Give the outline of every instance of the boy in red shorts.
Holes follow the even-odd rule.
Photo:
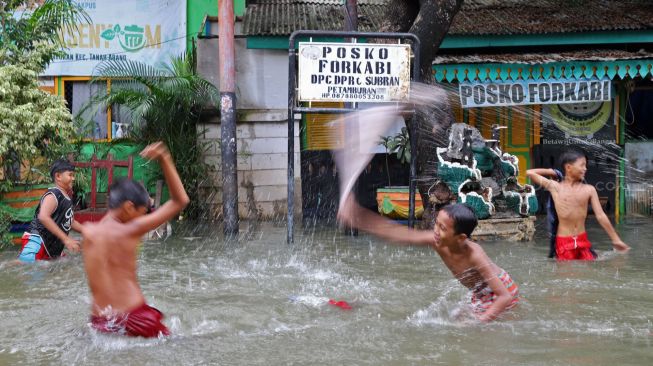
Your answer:
[[[564,172],[564,178],[559,182],[554,179],[557,175],[554,169],[533,169],[527,170],[527,176],[536,184],[540,185],[550,192],[558,219],[558,223],[555,235],[555,253],[558,260],[594,260],[596,256],[587,237],[585,226],[589,203],[591,205],[597,220],[609,236],[615,250],[624,252],[630,249],[619,237],[601,206],[596,189],[591,185],[583,183],[584,177],[587,170],[587,158],[580,150],[568,150],[563,153],[560,158],[562,168]]]
[[[102,332],[125,334],[130,336],[157,337],[161,335],[169,335],[169,331],[161,321],[163,316],[158,310],[147,305],[138,283],[136,273],[136,264],[137,248],[143,235],[173,218],[188,204],[189,200],[167,148],[163,143],[159,142],[147,146],[140,154],[145,158],[159,161],[170,193],[170,200],[153,212],[149,213],[150,199],[148,193],[142,185],[129,179],[118,180],[111,186],[108,201],[109,212],[97,223],[87,223],[82,226],[83,244],[83,258],[89,286],[92,295],[91,324],[93,328]]]

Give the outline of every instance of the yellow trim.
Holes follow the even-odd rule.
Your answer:
[[[517,147],[519,148],[508,147],[508,149],[503,152],[507,152],[510,153],[517,152],[530,152],[531,147]]]
[[[541,117],[541,112],[542,106],[540,105],[534,105],[533,112],[533,134],[532,132],[533,139],[532,144],[531,146],[535,145],[539,145],[541,143],[540,139]]]
[[[617,144],[621,144],[620,137],[619,119],[620,115],[620,97],[618,92],[617,91],[613,105],[613,112],[614,124],[616,127],[616,131],[615,140]]]
[[[471,126],[476,127],[477,111],[478,108],[471,108],[467,110],[468,112],[468,124]]]
[[[62,76],[61,78],[62,82],[69,81],[87,81],[91,79],[91,77],[85,76]]]

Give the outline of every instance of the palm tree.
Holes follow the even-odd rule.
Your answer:
[[[23,62],[21,58],[25,54],[29,54],[34,48],[43,43],[55,45],[40,61],[40,66],[44,69],[54,56],[61,55],[66,47],[59,35],[59,31],[71,33],[76,32],[78,24],[91,23],[91,19],[82,7],[70,0],[47,0],[43,1],[4,0],[0,2],[0,64],[6,63],[19,64]]]
[[[90,82],[112,80],[112,87],[108,93],[94,97],[80,113],[86,113],[87,108],[104,108],[117,105],[126,107],[132,122],[132,126],[129,132],[130,137],[142,143],[148,143],[160,140],[166,143],[176,161],[180,175],[191,199],[191,203],[186,211],[186,217],[195,218],[205,211],[205,206],[199,198],[200,183],[206,178],[207,167],[203,160],[205,146],[198,141],[198,136],[201,132],[197,130],[202,111],[214,106],[219,99],[219,92],[215,86],[197,74],[194,53],[190,51],[183,56],[173,57],[168,65],[157,67],[130,60],[114,60],[102,63],[98,68],[98,73]]]

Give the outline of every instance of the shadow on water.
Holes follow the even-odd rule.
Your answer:
[[[332,228],[312,227],[298,230],[295,245],[285,244],[286,226],[272,223],[242,223],[240,239],[224,241],[214,225],[179,227],[177,232],[191,235],[144,243],[139,256],[139,280],[148,302],[162,310],[174,335],[166,339],[146,340],[100,335],[87,328],[89,297],[80,257],[72,257],[45,265],[17,266],[9,264],[17,253],[9,248],[0,254],[0,364],[287,364],[329,364],[335,362],[361,364],[610,364],[645,364],[653,355],[652,339],[653,261],[653,234],[648,221],[632,220],[617,228],[621,235],[634,249],[627,255],[613,255],[601,228],[592,224],[588,233],[604,259],[593,263],[557,263],[546,258],[548,240],[541,232],[532,243],[483,242],[488,255],[518,281],[524,301],[500,321],[485,325],[458,319],[459,313],[469,300],[469,294],[449,273],[435,253],[425,248],[397,247],[363,234],[351,238]],[[345,300],[353,307],[349,311],[328,304],[328,299]]]

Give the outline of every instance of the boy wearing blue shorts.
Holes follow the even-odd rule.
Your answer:
[[[54,162],[49,171],[55,185],[42,196],[28,231],[22,236],[22,247],[18,259],[22,262],[28,263],[40,260],[50,260],[62,256],[64,247],[74,254],[80,250],[79,241],[69,237],[70,230],[81,231],[81,225],[73,220],[73,203],[70,196],[75,178],[74,173],[75,168],[69,161],[61,159]]]

